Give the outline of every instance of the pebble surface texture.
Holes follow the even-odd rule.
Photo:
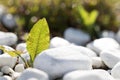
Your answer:
[[[23,72],[19,78],[16,80],[49,80],[48,75],[44,72],[36,69],[30,68],[29,68],[24,71]]]
[[[10,46],[15,45],[18,39],[16,34],[9,32],[4,32],[0,31],[0,45],[6,45]]]
[[[7,53],[6,53],[2,50],[0,50],[0,80],[120,80],[120,48],[119,44],[115,39],[109,38],[103,38],[97,39],[87,44],[87,46],[80,46],[73,44],[69,42],[63,38],[58,37],[54,37],[51,41],[50,46],[53,46],[48,49],[43,51],[39,54],[36,57],[34,61],[34,67],[32,68],[26,68],[24,63],[21,58],[13,57],[12,57]],[[31,60],[28,52],[26,48],[26,44],[25,43],[21,43],[16,46],[16,49],[24,53],[20,55],[27,61]],[[14,51],[14,49],[6,45],[2,46],[7,50],[10,51]],[[67,43],[65,45],[59,42]]]
[[[80,30],[73,28],[69,28],[65,30],[64,34],[64,38],[70,42],[78,45],[84,45],[88,42],[90,41],[90,35],[85,32],[84,32],[81,30]]]
[[[55,79],[56,77],[60,77],[64,75],[65,73],[75,70],[91,70],[92,68],[92,63],[91,59],[87,56],[82,54],[82,52],[78,51],[75,49],[71,49],[71,47],[67,46],[69,47],[64,47],[49,49],[45,51],[44,51],[36,57],[35,61],[34,62],[34,68],[36,68],[44,71],[48,73],[50,77],[51,78]]]
[[[64,76],[63,80],[116,80],[111,76],[110,75],[107,71],[103,70],[93,70],[87,71],[83,70],[85,71],[74,71],[69,73]]]
[[[99,38],[101,39],[97,39],[87,45],[87,47],[91,49],[97,53],[99,56],[101,52],[105,50],[118,49],[120,49],[120,47],[119,43],[115,40],[111,38]]]

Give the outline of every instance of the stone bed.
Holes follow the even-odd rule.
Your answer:
[[[97,39],[91,42],[90,42],[85,46],[79,46],[72,43],[71,43],[63,38],[57,37],[55,37],[51,39],[50,44],[50,48],[44,51],[37,55],[36,59],[35,57],[33,68],[26,68],[24,62],[20,59],[22,58],[15,57],[11,57],[8,53],[4,53],[1,49],[0,52],[0,80],[120,80],[120,46],[118,42],[115,39],[111,38],[103,38]],[[15,50],[11,47],[10,46],[15,44],[17,40],[17,36],[16,35],[12,33],[8,35],[7,33],[1,32],[1,35],[5,37],[1,38],[0,37],[1,41],[0,43],[1,45],[5,44],[4,47],[8,50],[11,51]],[[19,50],[23,52],[24,53],[20,55],[27,61],[30,59],[29,54],[27,51],[25,43],[21,43],[16,46],[16,50]],[[7,46],[5,46],[5,45],[9,45]]]

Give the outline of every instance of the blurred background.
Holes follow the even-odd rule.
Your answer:
[[[19,42],[24,41],[26,41],[25,40],[27,36],[27,32],[29,32],[35,22],[40,19],[44,17],[47,19],[49,25],[51,37],[58,36],[63,37],[69,40],[67,34],[73,35],[74,36],[74,32],[76,37],[82,36],[83,39],[86,35],[90,37],[90,40],[93,40],[98,38],[103,37],[109,36],[112,37],[119,32],[120,22],[120,1],[118,0],[0,0],[0,31],[11,32],[13,32],[17,34],[19,38]],[[71,32],[69,33],[69,31],[73,31]],[[73,33],[73,34],[69,34],[71,33]],[[78,34],[81,33],[80,35]]]

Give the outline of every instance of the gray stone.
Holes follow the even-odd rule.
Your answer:
[[[16,23],[14,18],[12,14],[5,14],[4,16],[3,14],[2,21],[3,25],[7,28],[11,30],[16,28]]]
[[[32,68],[29,68],[24,71],[23,72],[20,76],[21,77],[19,77],[15,80],[49,80],[48,75],[44,72],[40,70]]]
[[[63,46],[67,46],[70,45],[69,41],[65,40],[64,38],[58,37],[53,37],[50,41],[50,48],[54,48]]]
[[[64,76],[63,80],[115,80],[108,72],[104,70],[98,70],[100,69],[96,70],[88,70],[80,71],[82,70],[74,71],[69,73]]]
[[[99,38],[101,39],[97,39],[87,45],[87,47],[93,50],[99,55],[100,55],[100,52],[105,50],[118,49],[120,48],[119,42],[118,44],[117,41],[113,40],[115,39],[109,38]]]
[[[74,43],[78,45],[84,45],[88,42],[89,42],[91,38],[90,39],[90,35],[86,33],[81,30],[80,30],[73,28],[69,28],[65,30],[64,34],[64,38],[72,43]]]
[[[80,47],[74,46],[68,46],[66,47],[62,47],[50,49],[44,51],[38,55],[35,59],[34,64],[34,68],[36,68],[44,71],[49,74],[50,78],[53,79],[63,76],[64,74],[70,71],[77,70],[88,70],[92,69],[92,62],[90,58],[90,57],[87,56],[83,54],[84,52],[85,51],[81,52]],[[76,48],[74,47],[78,47]]]
[[[18,39],[16,34],[9,32],[4,32],[0,31],[0,45],[6,45],[10,46],[15,45]]]

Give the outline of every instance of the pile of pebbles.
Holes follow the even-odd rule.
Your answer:
[[[7,53],[6,53],[1,50],[0,51],[1,55],[0,56],[0,80],[120,80],[120,73],[119,75],[120,69],[120,46],[118,42],[115,39],[111,38],[103,38],[97,39],[89,43],[85,46],[79,46],[72,43],[71,43],[63,38],[57,37],[55,37],[51,39],[50,44],[50,48],[41,52],[41,53],[37,55],[34,61],[33,66],[32,68],[26,68],[24,63],[21,58],[16,57],[12,57]],[[21,43],[16,46],[16,49],[24,53],[20,55],[27,61],[30,60],[29,53],[27,52],[26,45],[25,43]],[[14,49],[9,46],[7,46],[3,45],[6,50],[8,50],[13,51]]]

